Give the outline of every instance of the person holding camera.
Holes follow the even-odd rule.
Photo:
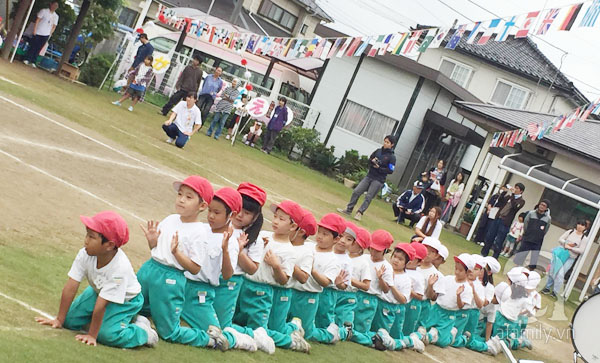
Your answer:
[[[351,215],[354,207],[357,203],[360,196],[367,192],[364,201],[353,218],[357,220],[361,220],[362,216],[370,204],[372,200],[382,188],[388,175],[393,173],[395,167],[396,159],[393,148],[397,138],[393,135],[387,135],[384,139],[383,146],[372,153],[369,159],[370,163],[367,176],[361,180],[354,190],[349,203],[346,208],[337,208],[338,212]]]

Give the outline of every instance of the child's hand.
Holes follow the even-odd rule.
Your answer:
[[[159,237],[161,233],[159,229],[158,231],[158,226],[159,222],[151,220],[147,222],[147,228],[145,228],[143,224],[140,224],[140,227],[142,230],[149,243],[153,245],[156,245]]]
[[[84,343],[88,345],[95,346],[97,346],[96,338],[93,337],[87,334],[78,334],[80,335],[76,335],[75,339]]]
[[[335,284],[336,286],[341,285],[345,283],[348,277],[348,272],[344,270],[341,270],[335,280]]]
[[[280,260],[278,256],[274,254],[272,250],[268,250],[265,255],[264,258],[264,262],[268,265],[272,267],[275,267],[279,265],[280,264]]]
[[[457,289],[456,294],[457,296],[461,294],[463,292],[464,292],[465,287],[466,286],[462,285]]]
[[[381,279],[386,270],[386,269],[385,265],[383,265],[378,269],[376,269],[376,274],[378,279]]]
[[[230,225],[226,231],[223,234],[222,248],[224,251],[229,249],[228,248],[229,240],[233,233],[233,227]]]
[[[178,236],[178,232],[176,232],[173,237],[172,239],[171,246],[171,251],[174,256],[177,253],[178,249],[178,243],[179,245]]]
[[[62,328],[62,323],[57,319],[50,319],[42,317],[37,317],[36,316],[35,321],[42,325],[47,325],[52,327],[53,328],[59,329]]]
[[[267,237],[263,237],[264,247],[265,247],[267,246],[269,242],[269,238]]]
[[[439,278],[437,274],[434,274],[429,277],[428,282],[429,286],[431,286],[435,284],[438,280],[438,278]]]
[[[246,233],[242,233],[238,238],[239,249],[240,251],[244,248],[245,248],[248,243],[249,243],[248,236]]]

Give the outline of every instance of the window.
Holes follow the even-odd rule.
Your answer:
[[[296,87],[286,82],[281,85],[280,95],[287,97],[287,98],[295,100],[301,103],[308,104],[309,93],[302,89]]]
[[[364,137],[377,142],[382,142],[385,136],[392,132],[393,128],[397,121],[380,113],[349,100],[347,100],[342,113],[337,122],[337,126]]]
[[[298,18],[294,15],[283,9],[274,3],[270,0],[263,0],[263,1],[259,10],[259,14],[269,19],[287,29],[292,30],[296,24]]]
[[[122,7],[118,18],[118,22],[121,24],[131,28],[135,25],[135,22],[139,14],[138,12],[132,9],[124,7]]]
[[[516,109],[523,109],[527,106],[531,93],[530,91],[525,88],[519,86],[503,80],[498,80],[490,102],[492,103]]]
[[[309,27],[305,24],[303,24],[301,28],[301,34],[306,35],[308,28]]]
[[[150,43],[157,52],[164,53],[168,53],[177,43],[176,41],[166,38],[162,37],[158,37],[156,38],[150,39]]]
[[[597,211],[593,208],[585,204],[579,202],[573,199],[546,188],[544,191],[540,200],[547,199],[550,201],[551,209],[551,223],[564,229],[570,229],[575,227],[575,225],[579,219],[588,219],[593,222]]]
[[[471,67],[465,65],[447,58],[443,58],[439,68],[440,72],[448,77],[462,87],[466,88],[470,80],[473,70]]]

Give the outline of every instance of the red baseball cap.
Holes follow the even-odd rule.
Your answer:
[[[354,223],[347,221],[345,221],[345,224],[346,228],[344,233],[347,233],[351,235],[356,240],[358,236],[358,225],[357,227]]]
[[[243,182],[238,186],[237,190],[240,194],[245,195],[253,199],[257,202],[262,206],[266,203],[267,195],[265,191],[261,188],[251,183],[247,182]]]
[[[409,259],[409,260],[413,260],[415,258],[416,254],[416,252],[414,248],[408,243],[400,243],[395,246],[395,250],[400,250],[404,251],[407,255]]]
[[[179,191],[181,185],[185,185],[189,187],[195,191],[205,202],[210,204],[214,195],[213,187],[208,180],[202,177],[195,175],[193,175],[188,177],[182,181],[177,181],[173,182],[173,187],[175,191]]]
[[[369,247],[371,243],[371,235],[368,230],[365,229],[361,227],[357,227],[358,229],[356,241],[361,248],[365,249],[369,248]]]
[[[111,211],[103,211],[91,217],[84,216],[80,216],[80,219],[86,227],[98,233],[102,234],[105,238],[114,243],[116,247],[120,247],[127,243],[129,239],[129,230],[126,222],[118,213]]]
[[[426,246],[425,246],[419,242],[414,242],[410,244],[413,248],[415,251],[415,257],[422,260],[423,259],[427,256],[428,252]]]
[[[220,199],[234,212],[239,213],[242,208],[242,197],[240,193],[236,190],[230,187],[223,187],[215,192],[214,196]]]
[[[303,210],[303,216],[298,225],[300,229],[304,230],[305,234],[309,236],[315,235],[317,231],[317,223],[315,218],[310,211],[306,210]]]
[[[391,246],[394,240],[392,235],[388,231],[384,230],[377,230],[372,233],[371,238],[371,243],[370,247],[378,251],[383,251]]]
[[[335,232],[339,235],[341,235],[345,232],[346,228],[346,221],[340,216],[334,213],[329,213],[322,217],[318,224],[318,225],[331,231]]]
[[[300,205],[295,202],[289,200],[285,200],[280,203],[271,205],[271,210],[274,214],[278,208],[287,214],[288,214],[294,223],[299,224],[303,217],[303,210]]]

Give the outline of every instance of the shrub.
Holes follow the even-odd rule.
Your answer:
[[[275,141],[274,147],[279,150],[285,153],[289,156],[293,150],[294,144],[292,133],[290,129],[283,129],[278,135]],[[265,132],[267,130],[262,130]]]
[[[332,146],[328,148],[323,143],[318,143],[312,151],[310,155],[310,159],[309,166],[325,174],[330,176],[334,175],[339,165],[339,159],[336,158],[334,154],[334,147]]]
[[[114,59],[114,55],[108,54],[99,54],[89,58],[87,63],[83,65],[79,79],[79,81],[83,82],[90,86],[95,87],[99,87],[111,66]]]
[[[474,222],[476,215],[474,211],[467,213],[463,216],[463,220],[464,222],[472,224]]]
[[[294,143],[296,148],[301,151],[301,159],[312,152],[319,143],[319,132],[313,129],[306,128],[295,126],[290,129],[292,140]]]

